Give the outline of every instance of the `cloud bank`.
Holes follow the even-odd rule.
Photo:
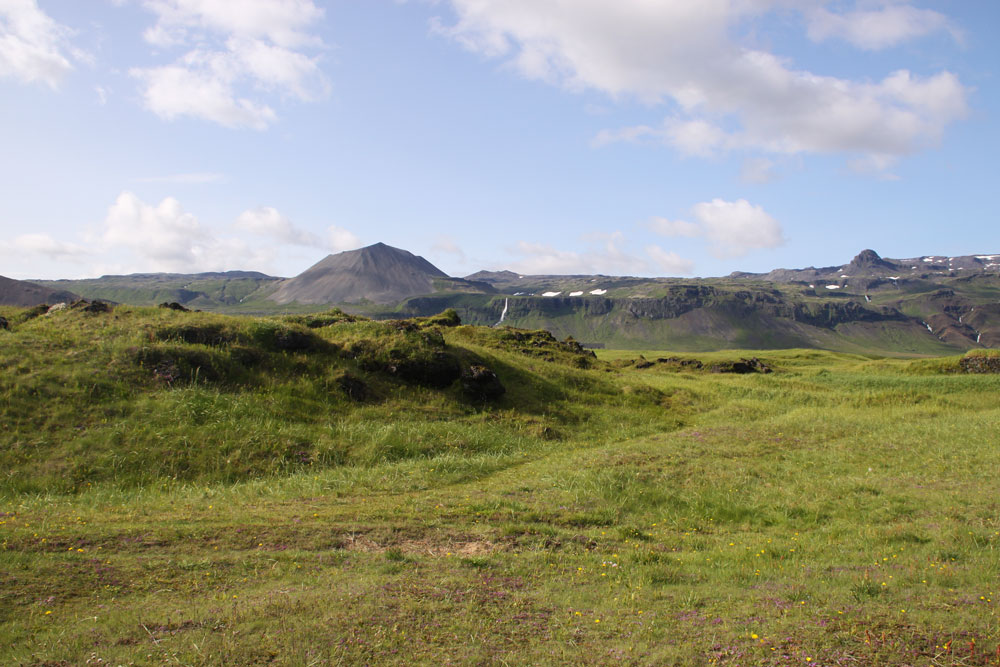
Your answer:
[[[796,67],[789,59],[753,45],[754,40],[740,37],[773,12],[795,10],[804,33],[814,41],[839,39],[863,49],[886,48],[942,30],[952,30],[944,16],[903,3],[877,3],[874,9],[837,12],[840,4],[816,0],[705,0],[700,2],[631,0],[449,0],[458,19],[451,26],[439,21],[436,28],[470,50],[505,62],[526,77],[577,90],[597,90],[615,99],[632,98],[667,110],[659,123],[606,130],[595,139],[596,143],[653,139],[687,155],[706,156],[737,150],[777,154],[844,153],[887,167],[899,158],[937,144],[949,124],[966,115],[968,89],[948,70],[924,77],[902,68],[875,82],[824,75]]]

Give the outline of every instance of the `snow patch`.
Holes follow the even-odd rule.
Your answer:
[[[842,287],[838,285],[825,285],[826,289],[833,290],[839,289]]]
[[[592,295],[602,295],[606,294],[608,290],[604,289],[595,289],[588,292]]]
[[[569,293],[570,298],[571,297],[575,297],[583,295],[583,291],[574,291]]]
[[[554,292],[551,291],[542,293],[543,298],[544,297],[554,297],[558,296],[563,292],[559,291]]]

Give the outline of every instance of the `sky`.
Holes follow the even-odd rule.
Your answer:
[[[24,279],[80,278],[122,273],[251,270],[291,277],[330,254],[382,242],[423,256],[452,276],[505,268],[522,273],[695,276],[843,264],[865,247],[892,258],[1000,252],[997,209],[1000,144],[1000,2],[993,0],[240,0],[0,0],[0,275]]]

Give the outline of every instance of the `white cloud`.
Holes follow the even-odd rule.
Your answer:
[[[0,5],[0,77],[10,77],[26,83],[42,82],[55,89],[64,76],[74,68],[70,59],[80,59],[84,55],[72,47],[68,38],[71,32],[67,27],[60,25],[38,7],[36,0],[1,0]]]
[[[272,207],[261,207],[256,209],[244,211],[237,219],[235,227],[261,235],[269,236],[284,243],[312,247],[322,247],[322,241],[317,235],[297,227],[276,209]]]
[[[20,235],[9,241],[0,241],[0,253],[10,256],[41,255],[54,260],[72,260],[82,258],[91,254],[90,250],[80,245],[57,240],[48,234],[34,233]]]
[[[659,269],[669,275],[692,275],[694,268],[694,262],[683,258],[673,251],[669,252],[657,245],[650,245],[646,247],[647,255],[651,257]]]
[[[808,14],[808,37],[817,42],[832,38],[840,38],[864,50],[877,50],[895,46],[901,43],[942,30],[948,30],[956,40],[961,41],[961,34],[952,27],[946,16],[932,10],[920,9],[907,5],[890,5],[873,10],[856,10],[839,15],[821,7]]]
[[[329,83],[319,66],[317,57],[306,55],[301,49],[323,47],[322,41],[308,31],[324,14],[309,0],[246,0],[236,3],[225,0],[147,0],[142,4],[157,16],[157,23],[143,34],[148,43],[164,49],[182,48],[189,49],[171,64],[130,70],[130,74],[142,83],[144,105],[167,121],[187,116],[211,121],[230,128],[265,129],[277,119],[276,111],[266,99],[271,96],[308,102],[329,94]]]
[[[173,65],[155,68],[133,68],[130,73],[145,84],[144,97],[145,106],[165,120],[174,120],[185,115],[210,120],[226,127],[235,128],[247,127],[259,130],[266,129],[277,117],[272,108],[266,105],[258,104],[248,99],[235,97],[232,78],[220,72],[196,71],[183,66]]]
[[[777,9],[798,8],[815,34],[841,35],[841,28],[822,28],[827,14],[851,24],[864,22],[859,14],[835,14],[826,9],[827,1],[795,2],[788,0],[663,0],[659,2],[641,0],[450,0],[458,19],[452,26],[438,28],[468,49],[506,62],[526,77],[561,85],[571,90],[594,89],[615,98],[632,97],[651,105],[668,105],[667,119],[659,126],[644,125],[601,132],[594,143],[654,137],[685,154],[707,156],[721,151],[744,150],[783,154],[808,153],[843,153],[862,156],[879,155],[896,159],[937,143],[948,124],[966,115],[968,91],[950,71],[921,78],[903,69],[875,82],[827,76],[795,67],[788,59],[739,42],[739,35],[756,30],[756,22]],[[894,43],[926,33],[937,19],[905,4],[895,4],[878,13],[882,27],[859,32],[871,43]]]
[[[283,244],[303,246],[339,252],[360,247],[360,240],[356,235],[348,230],[332,225],[327,228],[325,237],[321,237],[307,230],[302,229],[295,225],[286,217],[273,207],[262,207],[245,211],[237,219],[235,227],[260,235],[270,237]]]
[[[148,42],[161,46],[189,43],[194,35],[205,32],[226,33],[241,38],[265,38],[278,45],[289,47],[319,44],[319,40],[308,32],[312,25],[323,17],[323,10],[317,8],[311,0],[241,0],[237,3],[230,0],[144,0],[143,5],[158,16],[158,23],[144,34]]]
[[[355,249],[361,246],[361,242],[358,236],[348,230],[332,225],[327,228],[327,248],[335,252],[340,252]]]
[[[743,199],[731,202],[716,198],[709,202],[700,203],[694,206],[692,211],[704,230],[706,238],[712,243],[714,253],[723,256],[742,256],[751,250],[777,247],[784,243],[783,233],[780,224],[759,206],[750,204],[747,200]]]
[[[648,227],[653,231],[666,237],[702,237],[709,241],[713,254],[722,257],[735,257],[742,256],[755,249],[775,248],[785,242],[781,225],[759,205],[754,205],[744,199],[730,202],[717,198],[711,201],[697,204],[692,208],[692,214],[697,221],[696,223],[681,220],[673,221],[663,218],[653,218]]]
[[[126,250],[138,259],[134,270],[180,272],[221,271],[263,264],[271,260],[271,253],[252,249],[240,239],[218,237],[203,226],[194,215],[184,211],[179,201],[169,196],[155,206],[145,203],[132,193],[124,191],[109,209],[99,238],[104,252]]]

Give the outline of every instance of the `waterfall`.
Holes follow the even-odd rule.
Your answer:
[[[508,303],[509,299],[505,297],[504,307],[501,314],[499,322],[495,326],[499,326],[504,322],[506,315],[508,311]]]

